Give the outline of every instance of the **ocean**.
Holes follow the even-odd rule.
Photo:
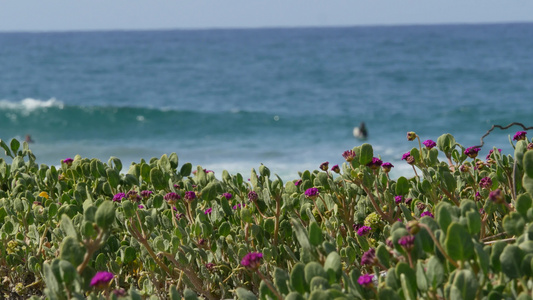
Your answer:
[[[441,134],[450,133],[465,147],[480,144],[480,138],[493,124],[506,125],[514,121],[533,127],[533,24],[382,26],[369,27],[184,30],[73,32],[0,32],[0,138],[8,143],[11,138],[23,139],[29,133],[35,142],[30,145],[39,163],[58,166],[62,159],[78,155],[107,161],[111,155],[120,158],[126,169],[129,163],[176,152],[181,164],[187,162],[214,171],[219,179],[223,169],[249,177],[250,171],[263,163],[286,180],[298,179],[298,171],[318,169],[320,163],[342,164],[344,151],[366,142],[373,145],[375,154],[395,165],[391,176],[412,175],[412,169],[400,157],[419,143],[406,141],[406,131],[415,131],[423,139],[437,139]],[[503,153],[513,153],[507,137],[522,128],[514,127],[504,131],[497,129],[485,139],[486,145],[480,154],[484,157],[493,146],[503,149]],[[363,121],[367,124],[369,135],[365,142],[354,138],[351,130]]]

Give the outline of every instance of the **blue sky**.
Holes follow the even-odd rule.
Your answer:
[[[0,2],[0,31],[47,31],[131,29],[175,29],[198,28],[223,28],[331,26],[463,23],[533,22],[533,1],[529,0],[298,0],[178,0],[171,1],[134,0],[8,0]]]

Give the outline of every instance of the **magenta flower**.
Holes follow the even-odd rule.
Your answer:
[[[205,266],[208,270],[212,270],[215,266],[215,264],[213,263],[206,263]]]
[[[297,186],[301,185],[303,181],[301,180],[303,179],[300,179],[294,182],[295,186]]]
[[[403,196],[402,195],[398,195],[394,197],[395,201],[396,204],[400,204],[403,200]]]
[[[139,206],[138,204],[138,209],[143,209],[146,207],[144,205],[140,204]]]
[[[164,197],[164,200],[168,202],[170,204],[175,204],[177,200],[181,199],[181,196],[173,192],[169,192],[171,193],[167,193]]]
[[[68,164],[66,165],[71,166],[73,162],[73,159],[71,158],[67,158],[63,160],[63,163]]]
[[[141,199],[142,198],[138,195],[137,191],[131,190],[126,193],[126,198],[127,198],[135,202],[139,202]]]
[[[373,285],[373,277],[375,277],[371,274],[364,274],[359,277],[357,281],[361,286],[366,287],[372,287]]]
[[[207,208],[204,212],[205,215],[210,215],[212,212],[212,208]]]
[[[196,198],[196,193],[193,191],[187,191],[186,193],[185,191],[184,199],[189,202],[191,202],[195,200]]]
[[[234,208],[232,209],[236,210],[241,208],[242,207],[246,207],[246,204],[242,204],[242,205],[239,203],[238,203],[232,207]]]
[[[386,162],[381,165],[382,169],[385,173],[389,173],[394,166],[389,162]]]
[[[523,131],[519,131],[517,132],[516,132],[513,138],[513,140],[517,141],[521,140],[525,140],[527,132]]]
[[[406,251],[410,251],[413,248],[414,244],[415,237],[412,235],[402,236],[398,241],[398,244],[403,247]]]
[[[248,193],[248,197],[249,201],[253,202],[257,200],[258,199],[258,195],[255,191],[251,191]]]
[[[357,234],[360,236],[364,236],[368,234],[372,229],[371,227],[367,226],[363,226],[361,227],[357,230]]]
[[[493,152],[494,152],[494,149],[491,149],[486,157],[486,160],[488,160]],[[498,150],[500,154],[502,150],[500,149],[498,149]]]
[[[99,288],[103,288],[112,280],[114,276],[112,273],[105,271],[98,271],[91,280],[90,285],[91,286],[95,286]]]
[[[480,180],[479,186],[484,189],[490,189],[492,186],[492,181],[490,177],[485,177]]]
[[[421,217],[427,216],[433,218],[434,218],[434,216],[430,211],[426,211],[421,213]]]
[[[371,162],[370,162],[365,166],[369,167],[374,170],[375,170],[382,166],[383,161],[376,157],[373,157]]]
[[[114,195],[113,200],[115,202],[121,202],[122,199],[127,197],[126,196],[124,193],[118,193]]]
[[[309,198],[315,198],[319,195],[319,191],[318,188],[312,187],[314,188],[310,188],[305,191],[305,196],[307,196]]]
[[[411,198],[406,198],[404,201],[404,202],[406,205],[410,205],[413,199]]]
[[[141,191],[141,197],[144,199],[148,199],[151,195],[152,193],[153,195],[153,192],[148,190],[145,190]]]
[[[422,143],[427,147],[425,148],[431,149],[435,147],[436,145],[436,143],[432,140],[427,140]]]
[[[490,192],[489,195],[489,199],[494,202],[498,203],[502,203],[504,200],[504,196],[500,188],[495,190]]]
[[[320,165],[320,169],[324,171],[327,171],[329,167],[329,162],[325,162]]]
[[[338,165],[334,165],[331,169],[332,171],[338,174],[339,172],[340,174],[340,169]]]
[[[241,261],[241,265],[251,270],[256,270],[259,268],[261,261],[263,257],[263,254],[259,252],[252,252],[247,254],[246,254]]]
[[[478,154],[478,152],[482,149],[475,147],[471,146],[473,147],[468,147],[464,152],[464,154],[471,158],[476,158]]]
[[[230,193],[223,193],[223,197],[224,197],[228,200],[229,200],[234,196]]]
[[[375,262],[375,249],[372,248],[367,251],[363,253],[361,260],[361,265],[368,265],[372,266]]]
[[[402,156],[402,160],[407,160],[407,158],[411,156],[410,153],[411,152],[406,152],[408,153],[404,153]]]
[[[354,161],[352,160],[354,159],[356,155],[354,151],[352,150],[346,150],[348,151],[344,151],[342,155],[345,159],[348,162]]]

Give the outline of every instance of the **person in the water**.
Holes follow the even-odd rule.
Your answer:
[[[355,127],[353,130],[353,133],[354,137],[361,139],[366,139],[368,136],[368,132],[364,122],[361,122],[359,127]]]

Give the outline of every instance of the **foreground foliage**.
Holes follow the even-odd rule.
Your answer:
[[[224,172],[218,180],[213,173],[200,167],[193,172],[190,163],[180,165],[176,154],[134,163],[125,171],[119,159],[112,157],[108,162],[80,157],[62,160],[60,168],[36,164],[34,155],[26,143],[0,141],[11,162],[0,159],[0,272],[3,279],[0,289],[4,297],[63,299],[171,298],[308,299],[531,299],[533,266],[533,146],[521,131],[515,134],[514,155],[502,155],[496,148],[483,160],[477,157],[478,147],[463,148],[450,134],[443,135],[435,142],[428,140],[422,144],[415,132],[409,132],[406,138],[419,144],[402,157],[413,169],[413,177],[391,180],[388,173],[393,166],[374,156],[372,145],[365,144],[343,153],[343,166],[322,164],[318,170],[302,172],[299,179],[285,183],[265,166],[251,172],[249,181],[240,174],[232,175]],[[439,161],[439,151],[447,160]]]

